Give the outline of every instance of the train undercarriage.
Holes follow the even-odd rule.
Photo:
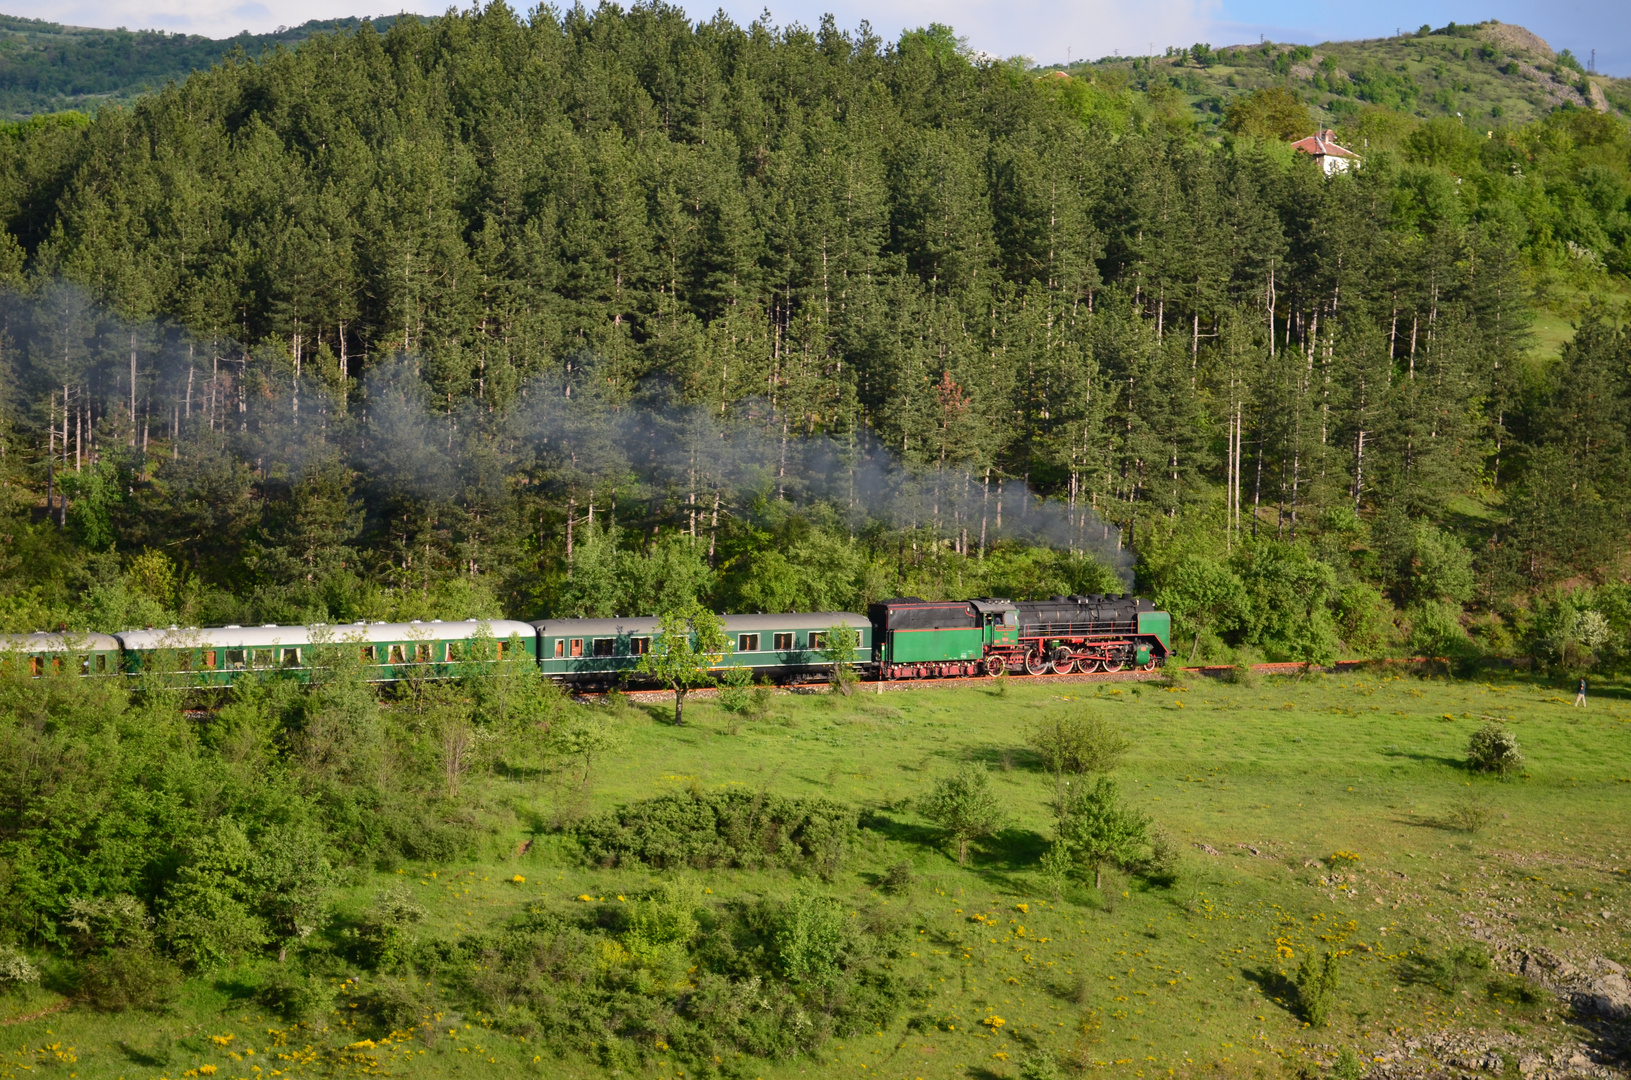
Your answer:
[[[1022,639],[1016,647],[988,647],[984,659],[882,664],[874,675],[886,680],[987,676],[1021,672],[1031,675],[1112,672],[1130,670],[1149,672],[1158,669],[1162,661],[1133,640],[1098,640]]]

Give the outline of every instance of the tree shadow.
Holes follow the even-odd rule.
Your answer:
[[[885,813],[873,810],[864,811],[859,822],[859,828],[875,832],[889,840],[924,847],[938,848],[945,842],[940,831],[929,826],[901,821]]]
[[[674,708],[671,702],[666,705],[642,702],[630,703],[633,711],[643,713],[654,723],[669,726],[676,726],[674,716]]]
[[[1050,842],[1042,834],[1032,830],[1017,828],[1010,828],[975,841],[970,847],[983,858],[979,859],[984,870],[1011,871],[1034,868],[1048,848]]]
[[[1299,994],[1295,984],[1275,968],[1241,968],[1241,974],[1244,979],[1259,987],[1266,999],[1280,1006],[1285,1012],[1294,1017],[1301,1019]]]
[[[1391,750],[1384,750],[1382,756],[1397,759],[1405,759],[1426,764],[1438,764],[1457,771],[1469,771],[1466,762],[1462,759],[1422,752]]]
[[[1002,772],[1017,771],[1039,774],[1048,772],[1041,756],[1034,751],[1023,747],[995,747],[985,746],[970,749],[961,755],[961,760],[985,765],[989,770]]]
[[[214,988],[235,1002],[245,1001],[253,997],[257,987],[244,979],[241,974],[233,974],[216,979],[213,983]]]

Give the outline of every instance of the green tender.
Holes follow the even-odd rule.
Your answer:
[[[972,627],[963,629],[891,631],[889,661],[895,663],[912,663],[978,659],[982,657],[985,632],[983,627]]]
[[[1141,635],[1153,635],[1158,638],[1165,652],[1170,653],[1171,615],[1165,611],[1139,612],[1137,619],[1137,632]]]

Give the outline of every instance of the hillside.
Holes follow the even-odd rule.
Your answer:
[[[159,31],[108,30],[67,25],[0,14],[0,118],[16,120],[43,113],[71,110],[92,111],[104,104],[125,103],[199,70],[206,70],[235,49],[253,57],[280,46],[291,46],[317,33],[356,28],[364,19],[352,18],[310,21],[300,26],[257,35],[246,32],[225,40]],[[371,21],[382,30],[398,17],[390,16]]]
[[[1557,54],[1542,38],[1521,27],[1492,21],[1473,25],[1453,24],[1434,30],[1425,27],[1398,37],[1307,45],[1268,42],[1213,48],[1205,43],[1152,58],[1108,58],[1070,66],[1070,73],[1124,81],[1140,91],[1171,84],[1183,93],[1203,126],[1220,127],[1229,102],[1268,85],[1294,88],[1322,124],[1338,128],[1368,107],[1379,106],[1424,117],[1461,115],[1470,125],[1490,127],[1527,123],[1561,106],[1631,112],[1631,81],[1587,73],[1581,60],[1566,50]]]
[[[1143,92],[971,58],[944,26],[883,40],[836,30],[692,23],[678,8],[516,13],[499,8],[337,34],[197,73],[127,108],[6,125],[0,144],[0,361],[0,629],[648,613],[696,601],[727,611],[856,610],[883,596],[1041,595],[1138,589],[1166,603],[1195,656],[1536,655],[1631,667],[1631,339],[1616,308],[1631,269],[1631,128],[1622,117],[1578,106],[1485,130],[1366,104],[1354,125],[1376,131],[1361,170],[1329,179],[1282,141],[1313,127],[1304,105],[1278,84],[1236,102],[1288,105],[1226,139],[1198,129],[1170,83]]]

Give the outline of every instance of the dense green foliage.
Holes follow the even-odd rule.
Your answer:
[[[1631,134],[1619,117],[1574,107],[1490,135],[1379,110],[1355,114],[1377,134],[1362,170],[1330,179],[1274,139],[1204,137],[1154,86],[1146,92],[971,60],[942,26],[886,42],[835,30],[691,23],[665,6],[516,15],[500,7],[310,39],[297,48],[230,62],[93,120],[35,120],[0,141],[0,269],[16,290],[5,302],[3,626],[12,629],[480,615],[615,614],[644,609],[852,609],[878,597],[1121,591],[1131,571],[1172,610],[1193,656],[1247,652],[1315,661],[1353,652],[1474,650],[1529,651],[1561,663],[1618,662],[1631,631],[1617,576],[1627,531],[1628,340],[1610,307],[1594,308],[1557,363],[1536,360],[1528,330],[1539,289],[1616,290],[1626,267]]]
[[[160,31],[103,30],[62,25],[48,21],[0,15],[0,116],[17,119],[69,109],[92,110],[106,104],[129,104],[140,96],[217,64],[228,52],[251,58],[281,46],[290,46],[319,33],[355,28],[362,21],[355,18],[316,21],[255,36],[246,31],[226,41]],[[375,24],[388,27],[398,17],[386,16]]]
[[[857,825],[855,808],[823,800],[793,800],[763,792],[700,790],[657,797],[579,822],[574,830],[588,860],[601,865],[642,864],[666,868],[717,866],[811,868],[829,878],[837,869]]]
[[[1478,129],[1532,121],[1560,106],[1624,110],[1631,105],[1631,82],[1591,72],[1567,49],[1556,54],[1546,42],[1523,27],[1492,21],[1427,28],[1390,37],[1305,45],[1271,42],[1215,48],[1202,42],[1187,48],[1167,47],[1159,57],[1113,57],[1072,65],[1068,71],[1165,95],[1180,95],[1202,127],[1219,126],[1239,99],[1272,87],[1291,91],[1323,126],[1342,126],[1372,107],[1420,117],[1460,117]]]

